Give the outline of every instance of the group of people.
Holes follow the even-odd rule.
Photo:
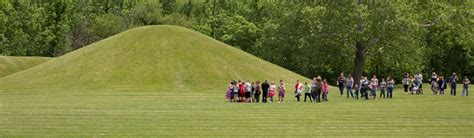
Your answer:
[[[439,75],[434,72],[432,72],[432,76],[430,80],[431,88],[433,95],[444,95],[444,90],[446,89],[448,84],[451,86],[450,93],[452,96],[456,96],[456,90],[458,78],[455,72],[446,80],[445,79],[443,75]],[[470,81],[467,76],[464,76],[463,80],[462,78],[463,87],[462,96],[468,96],[468,86],[470,83]]]
[[[239,80],[237,81],[231,81],[227,90],[226,97],[229,102],[242,102],[249,103],[254,102],[258,103],[261,95],[263,103],[267,103],[267,98],[271,104],[277,91],[278,93],[278,103],[283,103],[284,101],[286,90],[284,81],[280,80],[277,87],[274,81],[264,80],[261,84],[260,81],[251,82],[248,80],[244,82]],[[346,78],[342,72],[337,79],[337,84],[339,87],[341,98],[344,94],[344,90],[346,88],[347,98],[359,99],[359,93],[361,98],[368,100],[369,98],[376,99],[378,91],[379,95],[379,98],[387,98],[392,99],[394,87],[395,81],[390,75],[386,79],[381,77],[381,82],[374,74],[370,80],[365,76],[363,76],[357,85],[350,73]],[[304,92],[304,102],[306,102],[308,97],[311,102],[319,102],[328,101],[329,86],[326,79],[321,79],[321,75],[313,78],[312,83],[305,82],[303,85],[298,79],[294,86],[294,93],[297,102],[300,102],[300,98]],[[458,79],[455,72],[448,80],[445,80],[443,75],[437,75],[434,71],[430,81],[432,90],[434,95],[444,95],[444,91],[448,82],[451,87],[451,95],[456,96],[456,83]],[[422,86],[423,78],[422,74],[418,74],[411,76],[406,72],[401,82],[403,83],[405,95],[409,93],[414,94],[423,94],[423,88]],[[470,82],[467,76],[464,76],[463,82],[463,91],[462,96],[468,96],[468,86]]]
[[[382,77],[380,82],[374,74],[370,80],[365,76],[362,76],[359,84],[353,84],[355,83],[353,78],[351,74],[349,74],[346,78],[343,73],[341,73],[337,80],[337,84],[339,88],[341,98],[344,94],[343,95],[345,87],[346,88],[347,98],[349,98],[349,94],[352,98],[357,99],[359,99],[359,92],[360,94],[360,98],[364,98],[368,100],[370,96],[373,99],[375,99],[377,95],[377,90],[379,90],[380,96],[379,98],[390,98],[390,100],[393,96],[394,85],[395,83],[394,79],[390,76],[386,79]],[[353,93],[352,91],[354,88],[355,92]],[[387,92],[387,94],[384,93]]]
[[[286,91],[284,82],[281,79],[278,85],[278,89],[273,81],[270,82],[267,80],[260,84],[260,81],[252,82],[248,80],[244,82],[238,81],[233,80],[229,85],[226,96],[229,102],[244,102],[248,103],[253,102],[257,102],[258,104],[260,97],[261,94],[262,96],[262,103],[266,103],[268,98],[270,102],[274,102],[273,97],[275,96],[277,89],[278,91],[278,103],[282,103],[284,100],[285,95],[285,91]]]

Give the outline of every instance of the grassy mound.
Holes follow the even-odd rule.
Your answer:
[[[103,89],[119,91],[202,91],[223,90],[231,79],[244,79],[261,80],[265,79],[278,80],[282,79],[294,83],[297,79],[308,80],[306,78],[273,64],[194,31],[181,27],[162,25],[164,26],[153,26],[139,27],[116,35],[55,59],[26,71],[0,79],[0,84],[9,84],[6,90],[25,89],[39,89],[43,88],[63,90],[86,90]]]
[[[4,56],[0,56],[0,78],[18,72],[25,70],[45,62],[50,60],[52,58],[42,57],[20,57]]]

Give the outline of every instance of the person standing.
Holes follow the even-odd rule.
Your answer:
[[[249,80],[248,79],[245,83],[245,89],[246,87],[245,92],[245,102],[250,103],[251,101],[251,96],[252,86]]]
[[[322,86],[321,78],[319,75],[316,79],[316,89],[315,87],[316,91],[316,95],[315,99],[316,103],[321,102],[321,98]]]
[[[453,73],[449,80],[451,86],[451,90],[450,92],[452,96],[456,96],[456,82],[458,79],[458,77],[457,77],[455,72],[453,72]]]
[[[239,90],[237,82],[233,81],[233,92],[231,94],[231,98],[232,100],[230,101],[234,102],[238,101],[237,98],[238,100],[238,96]]]
[[[269,86],[268,80],[265,80],[262,84],[261,86],[262,90],[262,103],[267,103],[267,99],[270,85]]]
[[[395,82],[394,81],[392,77],[390,75],[387,79],[387,98],[393,99],[392,98],[392,96]]]
[[[300,98],[303,86],[300,82],[298,79],[295,85],[295,96],[297,100],[297,102],[300,102]]]
[[[328,101],[328,86],[327,81],[325,78],[322,82],[322,97],[323,101]]]
[[[226,100],[227,98],[228,102],[232,102],[231,96],[232,97],[231,95],[233,90],[233,85],[234,87],[233,82],[235,81],[231,81],[228,87],[226,94]]]
[[[309,85],[306,81],[304,87],[305,99],[304,97],[304,102],[306,102],[306,98],[309,97],[310,102],[312,102],[311,87],[311,85]]]
[[[260,82],[258,81],[257,80],[253,87],[254,89],[254,98],[256,103],[260,102],[259,101],[259,98],[261,93],[260,88]]]
[[[270,85],[269,92],[270,103],[273,103],[273,98],[275,94],[276,88],[274,81],[271,81]]]
[[[368,77],[363,77],[363,81],[362,79],[361,83],[360,87],[361,86],[360,90],[361,89],[360,91],[361,93],[365,98],[365,100],[368,100],[368,94],[367,92],[369,88],[370,83],[367,78]]]
[[[380,97],[378,98],[382,98],[382,95],[384,99],[386,97],[385,94],[386,84],[388,83],[386,83],[384,78],[382,78],[382,79],[379,86],[380,88]]]
[[[340,73],[340,75],[337,80],[337,83],[339,87],[340,93],[341,98],[343,96],[344,84],[345,78],[343,73]]]
[[[311,93],[313,101],[317,102],[316,101],[316,99],[317,91],[316,93],[317,89],[316,88],[318,84],[316,76],[315,78],[314,76],[313,81],[311,87]]]
[[[463,91],[462,96],[468,96],[468,86],[470,83],[470,81],[467,76],[464,76],[463,83]]]
[[[407,73],[405,73],[404,78],[403,76],[402,82],[404,89],[405,94],[409,93],[408,92],[409,80],[409,76],[408,78],[409,74]]]
[[[376,75],[372,75],[374,76],[372,77],[370,85],[371,85],[371,97],[372,95],[374,100],[376,97],[376,93],[379,82],[377,78],[376,79]]]
[[[434,72],[432,72],[432,76],[430,80],[431,88],[431,89],[433,93],[433,95],[435,95],[437,91],[437,74]]]
[[[278,98],[279,96],[278,103],[282,103],[284,102],[285,92],[286,92],[285,85],[283,81],[284,80],[280,80],[279,85],[278,89],[279,87],[279,93]]]
[[[350,75],[352,74],[349,74],[345,81],[347,92],[346,90],[347,96],[348,99],[349,97],[349,93],[353,99],[354,96],[353,95],[352,89],[354,81],[352,76]]]

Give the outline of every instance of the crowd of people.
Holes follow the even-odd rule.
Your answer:
[[[247,79],[245,82],[232,80],[229,85],[226,95],[226,99],[230,102],[242,102],[247,103],[256,102],[256,103],[260,102],[260,95],[262,103],[273,102],[275,95],[278,91],[278,103],[283,103],[287,91],[283,80],[280,80],[276,85],[274,81],[265,80],[261,83],[260,81],[251,82]],[[342,72],[337,79],[337,84],[339,88],[341,98],[346,91],[347,98],[360,99],[376,99],[378,92],[380,98],[385,98],[392,99],[395,81],[391,76],[389,76],[380,80],[374,74],[370,80],[365,76],[363,76],[357,85],[351,74],[345,77]],[[303,85],[298,79],[294,86],[294,94],[297,102],[300,102],[300,97],[304,95],[304,102],[306,102],[308,98],[310,102],[327,102],[328,100],[329,86],[327,80],[318,76],[313,78],[312,83],[305,82]],[[432,90],[434,95],[443,95],[448,83],[451,85],[451,95],[456,96],[456,83],[458,79],[455,72],[447,81],[442,75],[437,75],[434,71],[430,81]],[[422,74],[418,74],[411,76],[407,73],[405,73],[402,82],[405,94],[423,94],[423,88],[422,86],[423,78]],[[463,96],[468,96],[468,86],[470,82],[467,76],[464,76],[463,82]]]

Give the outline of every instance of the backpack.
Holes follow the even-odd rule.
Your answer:
[[[366,80],[362,82],[362,88],[366,90],[369,88],[369,84],[368,84],[367,80]]]

